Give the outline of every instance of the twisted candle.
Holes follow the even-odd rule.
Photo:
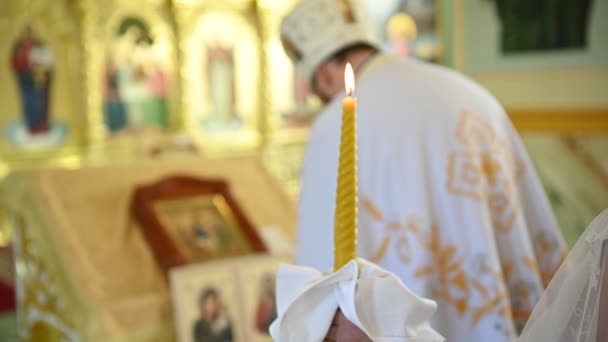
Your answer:
[[[351,96],[354,90],[354,77],[351,65],[347,64],[345,75],[345,83],[348,95],[343,102],[343,108],[340,150],[338,174],[334,230],[334,270],[338,270],[352,259],[356,258],[357,238],[357,155],[356,132],[356,98]]]

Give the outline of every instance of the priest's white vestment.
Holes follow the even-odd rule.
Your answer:
[[[445,68],[414,60],[402,60],[380,54],[367,62],[357,76],[355,95],[357,99],[359,203],[358,256],[368,259],[399,276],[406,285],[418,295],[436,300],[439,306],[431,325],[450,342],[511,341],[523,325],[565,254],[565,246],[543,189],[522,143],[501,105],[484,89],[472,81]],[[297,263],[323,270],[331,270],[333,258],[333,226],[341,121],[341,95],[337,96],[318,117],[312,129],[303,171],[298,230]]]

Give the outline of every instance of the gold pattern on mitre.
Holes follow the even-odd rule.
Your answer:
[[[347,23],[352,23],[356,22],[353,9],[352,5],[349,0],[336,0],[338,1],[338,5],[342,14],[344,18]]]

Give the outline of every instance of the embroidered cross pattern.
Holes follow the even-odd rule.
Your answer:
[[[362,201],[363,210],[376,221],[384,225],[387,229],[387,231],[379,246],[373,254],[371,261],[377,263],[383,260],[392,245],[394,247],[399,258],[405,264],[409,263],[411,259],[411,249],[408,235],[409,231],[415,234],[418,233],[417,226],[412,222],[407,222],[403,224],[397,221],[391,221],[386,219],[384,214],[369,200],[364,198]]]
[[[442,240],[438,224],[432,223],[428,227],[423,225],[418,217],[412,215],[405,218],[404,223],[388,220],[383,212],[369,199],[363,197],[362,204],[362,212],[376,222],[384,226],[384,236],[373,253],[372,262],[381,263],[389,253],[394,252],[404,264],[411,266],[413,278],[422,281],[429,281],[432,298],[453,307],[460,317],[471,319],[471,324],[475,325],[484,318],[497,313],[501,316],[510,318],[511,310],[507,293],[500,270],[494,272],[487,267],[481,267],[477,272],[467,271],[465,265],[465,258],[456,245]],[[413,259],[411,250],[420,250],[425,257],[421,260]]]
[[[511,230],[520,211],[517,199],[515,182],[524,172],[523,163],[514,156],[508,144],[496,135],[495,129],[484,121],[477,115],[465,110],[461,115],[460,121],[455,133],[455,138],[459,146],[448,154],[448,174],[447,189],[450,194],[457,196],[466,197],[487,205],[490,212],[493,225],[498,231],[506,233]]]
[[[434,284],[433,295],[434,299],[443,301],[445,303],[453,305],[458,313],[462,316],[470,310],[470,300],[471,294],[470,279],[465,272],[463,266],[464,258],[457,253],[457,247],[453,244],[441,241],[439,231],[439,226],[434,222],[430,227],[430,231],[425,234],[420,234],[420,242],[430,255],[430,263],[421,265],[415,269],[414,277],[417,279],[431,277],[435,279]]]

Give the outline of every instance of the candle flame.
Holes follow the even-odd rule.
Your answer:
[[[354,73],[352,67],[350,63],[347,63],[345,70],[345,77],[344,75],[346,93],[350,96],[354,93],[355,88],[355,84]]]

